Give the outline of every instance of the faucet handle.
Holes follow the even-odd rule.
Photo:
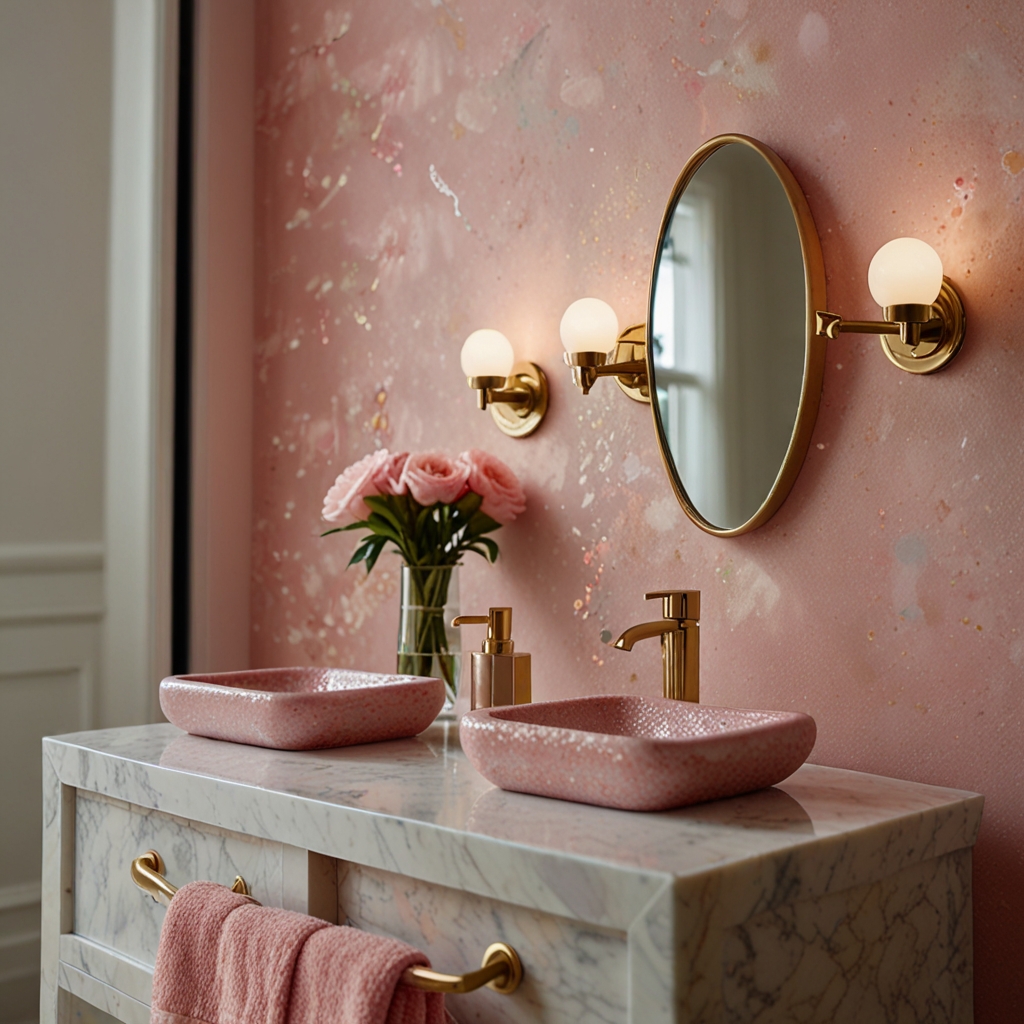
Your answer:
[[[700,590],[665,590],[645,593],[645,600],[661,599],[663,606],[663,617],[667,619],[689,619],[698,620],[700,616]]]

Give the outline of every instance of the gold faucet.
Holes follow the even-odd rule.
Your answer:
[[[661,599],[663,604],[663,619],[632,626],[625,630],[612,646],[629,652],[637,641],[660,636],[663,661],[663,693],[666,698],[699,702],[699,638],[700,592],[695,590],[673,590],[646,593],[645,600]]]

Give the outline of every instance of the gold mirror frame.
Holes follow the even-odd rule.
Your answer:
[[[662,460],[678,501],[689,519],[706,532],[721,537],[735,537],[765,525],[787,498],[803,465],[810,443],[821,399],[827,344],[816,332],[816,310],[827,308],[824,266],[820,243],[811,212],[803,192],[789,168],[773,150],[755,139],[739,134],[723,134],[710,139],[692,154],[676,181],[659,230],[650,279],[647,322],[650,330],[653,324],[653,301],[662,247],[678,201],[701,165],[712,154],[727,145],[740,144],[755,150],[775,172],[785,191],[797,225],[804,268],[805,298],[805,349],[803,378],[795,422],[787,452],[771,489],[761,506],[749,520],[735,528],[718,527],[705,519],[691,502],[680,480],[660,422],[658,401],[651,400],[652,416]],[[656,386],[653,345],[648,344],[646,353],[648,378],[654,390]]]

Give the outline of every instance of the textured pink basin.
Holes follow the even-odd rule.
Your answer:
[[[337,669],[307,668],[280,668],[167,677],[160,684],[160,705],[167,718],[178,727],[196,735],[278,749],[301,750],[344,746],[410,737],[424,730],[434,719],[444,703],[444,684],[440,679],[401,675],[384,675]]]
[[[460,734],[463,750],[480,773],[503,789],[629,810],[656,811],[740,794],[779,783],[804,763],[815,743],[815,721],[803,713],[732,709],[650,697],[624,695],[591,697],[471,711],[461,718]]]

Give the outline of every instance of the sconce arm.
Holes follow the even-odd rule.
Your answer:
[[[947,365],[962,347],[966,329],[966,320],[963,302],[953,282],[944,277],[938,296],[931,305],[909,303],[884,307],[885,321],[844,320],[840,315],[824,311],[816,311],[816,335],[835,340],[840,333],[864,333],[880,335],[883,349],[890,360],[901,369],[918,374],[933,373]]]
[[[566,353],[563,357],[566,364],[572,368],[574,383],[587,395],[599,377],[615,377],[623,386],[631,388],[639,388],[648,386],[646,360],[634,359],[607,363],[604,353],[581,352],[572,354]]]
[[[484,411],[489,405],[502,404],[530,404],[531,409],[535,399],[536,384],[531,387],[529,382],[524,382],[521,374],[514,374],[508,378],[495,376],[467,377],[468,385],[477,392],[478,408]]]
[[[835,340],[839,333],[855,333],[896,335],[900,334],[900,326],[897,322],[885,321],[875,321],[845,320],[839,315],[824,311],[816,311],[816,334],[820,336]]]
[[[592,368],[596,377],[611,376],[631,379],[624,382],[636,387],[635,379],[642,376],[646,382],[647,366],[645,360],[628,360],[622,362],[612,363]]]
[[[516,404],[525,403],[531,401],[532,396],[530,391],[526,389],[505,388],[503,389],[486,389],[486,404]]]

